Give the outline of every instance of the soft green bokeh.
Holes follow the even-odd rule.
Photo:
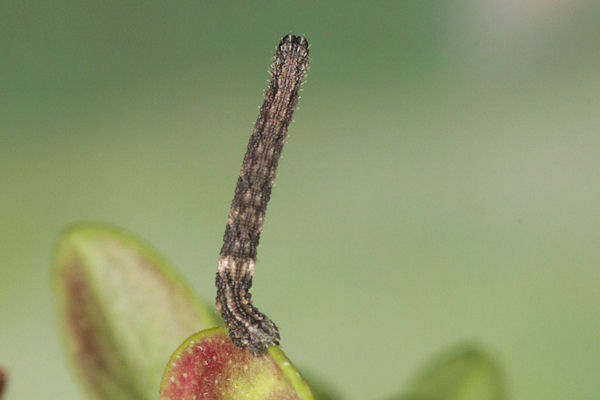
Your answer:
[[[309,37],[313,61],[282,161],[262,237],[253,291],[255,301],[281,328],[282,346],[289,358],[319,374],[349,399],[373,399],[396,394],[420,363],[460,339],[476,339],[498,354],[512,399],[596,399],[600,389],[599,359],[600,304],[600,79],[600,7],[591,1],[474,0],[459,2],[232,2],[41,2],[4,2],[0,7],[0,226],[0,362],[11,376],[6,399],[57,398],[82,399],[62,356],[50,301],[49,268],[52,243],[64,225],[81,220],[107,221],[134,231],[160,249],[206,299],[213,300],[216,263],[237,174],[267,78],[266,71],[278,39],[289,31]]]

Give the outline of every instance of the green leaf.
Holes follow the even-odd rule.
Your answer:
[[[193,332],[217,325],[219,321],[209,307],[198,300],[168,263],[151,248],[131,235],[120,230],[96,225],[79,225],[66,230],[58,241],[53,271],[56,298],[67,350],[76,370],[92,396],[99,399],[155,400],[164,367],[174,348]]]
[[[241,349],[233,344],[225,328],[215,328],[200,332],[187,339],[174,353],[168,363],[162,379],[160,391],[160,400],[190,400],[194,399],[217,400],[234,400],[238,399],[253,400],[313,400],[313,396],[308,386],[300,374],[277,346],[271,346],[265,356],[255,357],[247,348]]]
[[[431,362],[418,375],[409,391],[411,396],[421,399],[444,400],[500,400],[505,398],[504,383],[499,368],[493,359],[478,348],[473,346],[462,346],[443,354]]]

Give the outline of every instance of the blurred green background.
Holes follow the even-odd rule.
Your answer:
[[[29,1],[0,3],[0,333],[0,363],[10,372],[8,399],[79,399],[83,397],[67,368],[57,334],[49,284],[49,267],[53,242],[65,224],[85,220],[110,222],[138,233],[169,258],[205,298],[213,300],[217,257],[238,171],[268,78],[266,71],[279,38],[289,32],[308,36],[313,61],[280,167],[261,243],[253,293],[257,304],[279,324],[285,353],[302,369],[319,375],[349,399],[377,399],[400,391],[418,366],[438,352],[462,340],[481,342],[502,365],[511,399],[597,399],[600,392],[600,4],[588,1],[472,0],[457,2],[416,1],[364,3],[342,2],[235,2]]]

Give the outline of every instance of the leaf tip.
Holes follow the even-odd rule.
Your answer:
[[[497,361],[482,346],[475,343],[463,343],[448,350],[425,365],[413,383],[410,393],[421,397],[430,398],[460,400],[499,400],[505,398],[503,375]]]
[[[160,400],[183,400],[201,398],[216,400],[241,398],[252,399],[260,399],[313,400],[312,394],[299,373],[278,347],[271,346],[265,356],[256,357],[247,349],[240,349],[232,343],[225,328],[220,327],[202,331],[190,337],[175,351],[166,368],[161,383]]]

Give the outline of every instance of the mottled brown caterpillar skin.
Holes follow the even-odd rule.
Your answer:
[[[279,344],[279,333],[276,325],[253,305],[249,291],[252,285],[257,249],[267,207],[275,177],[278,163],[295,107],[298,101],[300,88],[308,66],[308,43],[305,38],[289,34],[282,38],[279,44],[270,70],[271,78],[270,84],[265,93],[265,98],[248,144],[247,151],[240,172],[226,227],[223,246],[221,250],[216,281],[217,290],[216,307],[221,314],[229,330],[233,343],[240,347],[247,347],[257,356],[264,355],[270,344]]]

